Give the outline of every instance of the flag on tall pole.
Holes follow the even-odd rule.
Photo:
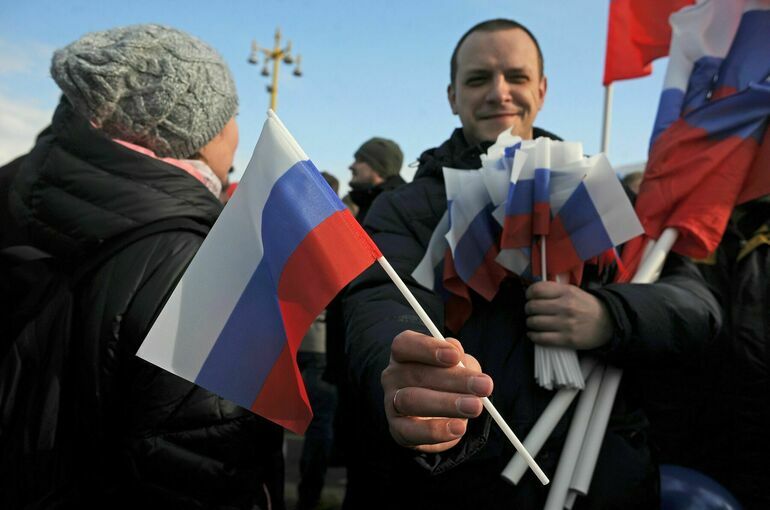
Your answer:
[[[695,4],[695,0],[611,0],[608,22],[607,44],[603,84],[607,86],[614,81],[640,77],[651,74],[652,70],[651,61],[667,55],[671,38],[671,28],[668,21],[671,14],[688,5]]]
[[[296,353],[306,331],[314,319],[343,287],[382,255],[273,112],[269,112],[254,153],[237,190],[187,269],[138,351],[138,356],[207,389],[297,433],[303,433],[313,416],[296,362]]]

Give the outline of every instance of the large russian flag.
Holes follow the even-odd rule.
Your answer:
[[[759,168],[757,162],[767,160],[767,128],[770,106],[770,0],[707,0],[694,6],[686,8],[671,17],[673,32],[670,60],[652,139],[649,159],[636,207],[647,235],[656,240],[665,227],[678,229],[679,237],[672,250],[686,256],[704,258],[718,246],[733,208],[738,203],[770,192],[770,173]],[[644,241],[640,239],[628,244],[624,251],[628,279],[639,265]]]
[[[671,38],[671,28],[668,21],[671,14],[688,5],[694,4],[696,0],[611,0],[608,21],[608,30],[603,85],[609,85],[612,81],[634,78],[649,75],[652,71],[651,63],[654,59],[667,55]]]
[[[321,176],[316,168],[275,115],[270,112],[250,162],[236,191],[170,297],[137,353],[142,358],[203,387],[297,433],[303,433],[313,416],[295,359],[304,334],[314,319],[343,287],[382,255]]]

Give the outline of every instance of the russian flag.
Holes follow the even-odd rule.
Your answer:
[[[497,242],[501,228],[492,215],[494,208],[485,185],[480,171],[451,169],[444,167],[443,172],[445,181],[449,227],[446,238],[449,245],[457,274],[465,284],[489,301],[493,299],[501,282],[507,275],[506,270],[494,262],[499,250]]]
[[[501,248],[506,249],[519,248],[529,248],[533,242],[533,236],[537,232],[547,232],[550,221],[549,191],[550,169],[550,145],[546,146],[546,139],[538,139],[538,141],[524,144],[515,151],[514,159],[520,154],[526,157],[518,174],[512,173],[504,208],[505,216],[501,241]]]
[[[447,210],[442,216],[432,234],[427,248],[423,257],[411,274],[412,278],[422,286],[435,292],[444,300],[445,316],[445,324],[453,333],[458,333],[461,327],[470,316],[472,311],[472,307],[469,289],[456,272],[452,255],[446,236],[449,231],[449,214]]]
[[[656,240],[665,227],[675,227],[680,235],[672,250],[686,256],[704,258],[718,246],[733,208],[738,202],[770,193],[770,176],[766,170],[759,169],[756,162],[766,157],[767,124],[770,113],[770,42],[770,0],[723,1],[706,0],[671,16],[673,32],[669,66],[652,137],[650,155],[636,207],[647,235]],[[639,265],[644,241],[640,239],[628,244],[624,251],[624,260],[629,271],[624,275],[627,280]]]
[[[425,288],[436,291],[442,287],[444,257],[449,246],[445,236],[449,231],[449,217],[448,211],[443,214],[433,232],[429,241],[425,254],[411,274],[414,280]]]
[[[549,274],[558,274],[571,272],[586,261],[618,246],[643,233],[642,227],[626,194],[615,173],[604,154],[600,154],[584,160],[585,176],[569,197],[560,208],[551,225],[546,256]],[[535,245],[532,259],[535,273],[540,272],[540,264],[539,245]]]
[[[516,176],[513,180],[517,179],[526,156],[515,157],[517,150],[523,145],[520,137],[512,135],[509,130],[505,130],[498,137],[495,143],[480,157],[482,165],[479,170],[492,203],[495,207],[495,215],[500,210],[501,226],[504,212],[501,206],[505,203],[512,174]],[[516,161],[517,166],[513,167]]]
[[[569,167],[582,160],[582,143],[553,141],[547,138],[538,138],[537,140],[523,143],[514,154],[513,168],[520,167],[520,172],[511,172],[511,180],[504,208],[505,213],[501,241],[501,255],[497,261],[520,275],[530,272],[527,257],[531,254],[530,250],[535,240],[533,236],[544,236],[549,234],[551,223],[551,215],[554,199],[562,201],[565,190],[571,192],[577,184]],[[566,190],[565,186],[572,188]]]
[[[296,362],[296,353],[304,334],[314,319],[343,287],[381,256],[380,252],[354,219],[274,113],[270,112],[252,157],[238,188],[184,274],[137,353],[142,358],[203,387],[297,433],[303,434],[313,416]]]

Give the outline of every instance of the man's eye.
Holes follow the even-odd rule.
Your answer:
[[[474,76],[476,77],[471,77],[466,80],[466,85],[473,86],[483,84],[486,80],[486,78],[482,76]]]
[[[528,81],[528,77],[525,75],[511,75],[506,78],[509,83],[513,83],[517,84],[524,83]]]

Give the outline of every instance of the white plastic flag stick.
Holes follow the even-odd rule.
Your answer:
[[[535,349],[536,357],[539,357],[540,363],[536,363],[535,368],[535,375],[539,385],[548,389],[553,389],[553,367],[549,356],[545,347],[539,345],[535,345]],[[540,236],[541,250],[541,259],[540,263],[541,269],[541,281],[547,281],[547,267],[546,244],[545,236]]]
[[[586,387],[579,399],[562,451],[554,478],[554,482],[551,487],[543,510],[562,510],[565,502],[576,465],[599,389],[604,370],[601,366],[594,369],[586,383]]]
[[[655,274],[659,274],[665,262],[667,256],[677,239],[679,234],[677,230],[673,228],[666,228],[643,259],[631,282],[634,283],[653,283],[655,280]]]
[[[528,434],[524,442],[524,446],[530,453],[537,455],[559,421],[569,407],[580,390],[571,388],[564,388],[555,394]],[[517,485],[527,470],[527,465],[524,459],[518,455],[514,455],[500,476]],[[598,363],[595,358],[586,357],[580,360],[580,367],[583,379],[587,379]]]
[[[515,448],[518,453],[522,456],[543,485],[550,483],[548,478],[521,442],[505,421],[501,414],[498,412],[488,397],[483,397],[482,402],[484,407],[489,413]],[[444,337],[394,269],[384,257],[381,257],[377,260],[430,332],[435,338],[446,341]],[[463,366],[461,362],[459,366]]]
[[[612,409],[622,375],[622,370],[612,366],[607,366],[605,372],[581,450],[577,465],[570,484],[570,489],[581,495],[586,495],[588,491]]]
[[[550,390],[556,387],[565,387],[583,389],[585,385],[585,378],[581,376],[579,361],[576,353],[573,349],[557,347],[551,347],[535,345],[535,377],[540,386]],[[546,236],[542,235],[540,239],[541,247],[541,273],[543,281],[547,281],[547,248]],[[560,275],[556,275],[555,281],[560,284]]]
[[[592,440],[591,450],[586,447],[580,456],[586,456],[585,462],[581,461],[584,479],[581,480],[581,493],[586,494],[592,477],[598,455],[606,430],[609,417],[622,376],[622,370],[612,367],[608,367],[607,374],[602,381],[602,388],[600,392],[600,399],[596,404],[597,408],[608,409],[607,419],[601,423],[598,416],[596,422],[596,430],[590,430],[592,437],[598,437],[598,440]],[[647,255],[642,261],[631,282],[639,284],[646,284],[653,283],[661,271],[668,254],[679,236],[678,229],[668,228],[662,232],[660,237],[648,251]],[[587,477],[588,483],[584,483]]]

